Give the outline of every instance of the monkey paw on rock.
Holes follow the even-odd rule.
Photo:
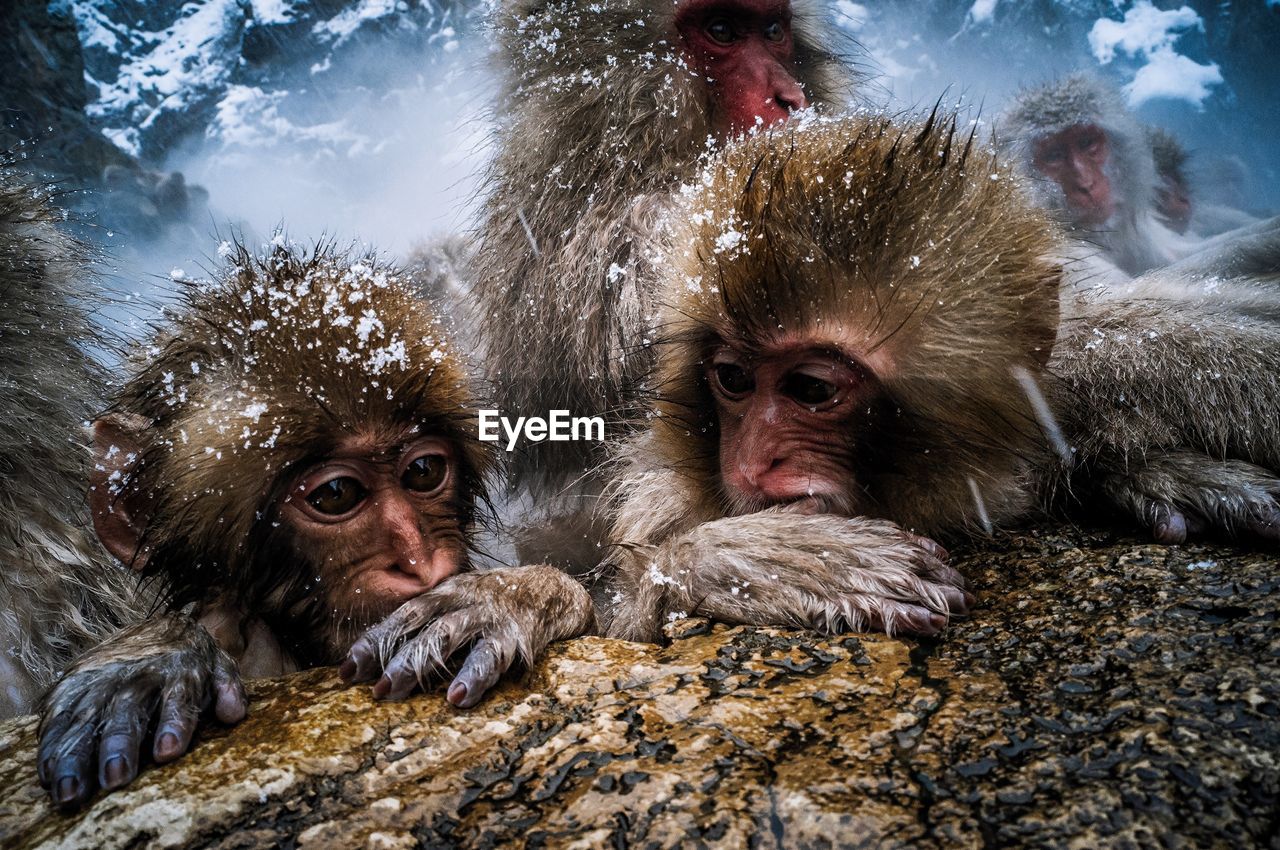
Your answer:
[[[1280,479],[1268,469],[1237,460],[1219,460],[1197,452],[1175,451],[1149,456],[1139,462],[1131,462],[1126,470],[1106,474],[1100,482],[1103,493],[1113,505],[1132,516],[1150,530],[1155,540],[1165,544],[1180,544],[1193,534],[1217,534],[1238,539],[1251,538],[1272,543],[1280,542]]]
[[[187,751],[200,717],[211,707],[218,720],[229,725],[240,721],[246,715],[247,701],[235,661],[218,647],[207,629],[182,614],[159,615],[123,630],[78,660],[42,701],[37,764],[40,783],[49,790],[55,805],[69,809],[84,803],[98,786],[109,792],[130,783],[140,768],[141,748],[151,728],[152,754],[157,763],[172,761]]]
[[[889,634],[933,635],[943,629],[950,616],[967,614],[972,600],[959,573],[946,563],[947,553],[939,544],[883,520],[827,514],[803,515],[777,509],[708,522],[661,546],[631,580],[637,586],[636,600],[652,599],[653,588],[661,589],[661,602],[636,606],[622,602],[611,629],[613,636],[653,640],[650,606],[662,611],[707,616],[723,622],[809,628],[828,634],[856,631],[883,631]]]
[[[540,565],[467,573],[452,577],[430,591],[403,604],[386,619],[372,628],[353,645],[339,672],[346,682],[377,681],[372,690],[376,698],[403,699],[418,689],[425,689],[430,679],[445,672],[453,656],[466,649],[466,656],[447,691],[447,701],[461,708],[473,707],[519,657],[526,665],[536,660],[551,642],[584,634],[595,622],[591,596],[578,582],[554,567]]]

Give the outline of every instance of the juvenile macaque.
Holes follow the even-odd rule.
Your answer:
[[[676,187],[693,175],[709,142],[782,121],[799,109],[842,104],[852,86],[853,74],[832,51],[837,38],[829,31],[821,4],[785,0],[552,0],[507,0],[494,19],[502,79],[497,105],[497,155],[491,168],[474,279],[478,329],[497,406],[506,416],[544,416],[561,408],[576,416],[605,415],[612,440],[634,412],[638,386],[650,364],[645,330],[655,313],[645,248]],[[513,488],[532,492],[538,509],[555,521],[530,520],[521,550],[528,561],[554,550],[559,561],[594,566],[601,554],[590,518],[602,482],[591,470],[602,458],[599,444],[579,441],[523,445],[511,460]],[[576,542],[582,544],[577,554],[564,551]]]
[[[1019,93],[998,124],[999,131],[1022,171],[1028,176],[1032,197],[1041,205],[1058,213],[1073,236],[1099,250],[1102,257],[1128,276],[1165,266],[1197,250],[1196,240],[1184,239],[1157,220],[1156,209],[1158,182],[1151,143],[1114,88],[1089,74],[1077,74]]]
[[[94,426],[93,522],[111,553],[161,586],[168,612],[124,631],[78,662],[47,698],[43,711],[38,768],[56,803],[74,807],[100,785],[110,791],[136,776],[145,740],[156,761],[169,761],[187,750],[202,711],[210,707],[222,722],[236,722],[247,709],[239,675],[262,676],[341,661],[358,636],[417,596],[412,612],[430,611],[414,641],[378,644],[388,675],[373,688],[378,697],[408,693],[395,672],[429,650],[440,654],[441,668],[457,650],[474,646],[448,693],[454,704],[473,705],[520,652],[534,653],[557,635],[582,631],[591,608],[583,590],[551,567],[528,567],[496,574],[464,573],[489,459],[477,439],[476,411],[461,364],[428,306],[375,258],[349,256],[322,245],[307,255],[281,247],[259,257],[235,246],[217,283],[184,285],[184,307],[136,357],[133,375]],[[432,671],[418,666],[411,686],[420,686]],[[545,594],[555,594],[558,607],[541,605]]]
[[[676,235],[657,342],[656,405],[649,429],[626,449],[615,488],[618,499],[611,560],[617,580],[611,635],[652,640],[666,616],[699,614],[734,622],[930,634],[969,604],[959,576],[945,564],[945,551],[928,537],[1023,514],[1032,502],[1023,480],[1044,448],[1040,430],[1017,376],[1042,376],[1056,330],[1060,270],[1049,258],[1056,243],[1048,221],[1021,201],[1016,182],[944,119],[905,127],[886,119],[861,117],[772,130],[730,149],[713,163],[686,201],[689,232]]]
[[[98,346],[100,332],[89,317],[96,285],[88,249],[56,228],[62,217],[48,191],[27,180],[7,157],[0,158],[0,523],[0,719],[32,711],[40,695],[77,656],[137,616],[143,605],[133,577],[104,552],[91,533],[84,494],[90,460],[83,425],[104,398],[103,372],[89,353]]]
[[[990,155],[954,137],[953,123],[932,119],[922,127],[855,117],[773,130],[724,152],[690,191],[662,292],[666,302],[657,338],[656,401],[649,429],[624,447],[616,482],[611,635],[655,639],[665,617],[697,614],[731,622],[930,634],[971,601],[933,536],[945,538],[1085,501],[1123,511],[1168,543],[1202,530],[1267,540],[1280,540],[1280,422],[1280,300],[1268,292],[1280,276],[1218,281],[1223,292],[1212,298],[1168,275],[1139,278],[1130,290],[1083,294],[1069,285],[1055,231]]]

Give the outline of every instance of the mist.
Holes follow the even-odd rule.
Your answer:
[[[207,219],[193,222],[190,229],[148,242],[113,233],[114,288],[143,295],[163,293],[171,276],[207,267],[220,241],[233,232],[263,243],[280,227],[301,243],[325,237],[365,244],[402,259],[420,241],[471,228],[485,162],[493,81],[481,7],[435,9],[435,25],[411,32],[396,27],[397,4],[365,1],[320,24],[339,34],[320,61],[313,51],[285,51],[258,72],[263,84],[226,80],[217,86],[206,123],[171,143],[138,134],[136,114],[105,107],[112,99],[128,101],[129,76],[124,72],[104,92],[100,109],[108,136],[128,141],[165,171],[179,171],[209,192]],[[1253,54],[1266,49],[1266,24],[1280,34],[1280,16],[1256,0],[1257,10],[1241,4],[1153,7],[1147,0],[1117,4],[1087,0],[996,0],[857,3],[837,0],[833,11],[856,59],[872,76],[861,98],[894,110],[927,108],[939,99],[966,107],[988,126],[1017,89],[1085,68],[1123,86],[1139,119],[1172,129],[1191,151],[1194,188],[1207,199],[1224,187],[1223,169],[1242,178],[1235,197],[1213,199],[1267,214],[1280,209],[1280,113],[1273,107],[1280,76]],[[173,34],[170,64],[185,68],[222,41],[187,42]],[[256,2],[254,11],[269,24],[278,4]],[[1246,25],[1262,46],[1223,29]],[[350,35],[371,21],[381,28],[356,39]],[[1264,26],[1244,21],[1235,5],[1256,16]],[[146,79],[146,67],[126,71]]]

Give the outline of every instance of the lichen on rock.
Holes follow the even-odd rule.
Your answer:
[[[71,816],[55,814],[34,777],[34,718],[0,725],[0,844],[6,847],[330,847],[683,845],[821,847],[1065,846],[1258,845],[1272,838],[1280,795],[1280,577],[1270,556],[1203,546],[1164,547],[1098,534],[1054,529],[1006,537],[956,555],[981,603],[971,618],[953,624],[939,640],[909,641],[868,634],[821,640],[811,633],[681,622],[663,647],[587,638],[563,644],[521,680],[508,681],[474,711],[454,711],[436,691],[397,703],[373,701],[366,687],[344,687],[330,668],[254,684],[250,715],[239,727],[206,731],[191,754],[169,767],[148,767],[134,783]]]

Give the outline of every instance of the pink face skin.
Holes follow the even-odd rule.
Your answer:
[[[1101,226],[1115,214],[1116,207],[1109,179],[1103,169],[1110,155],[1109,141],[1104,131],[1096,125],[1082,123],[1036,141],[1033,150],[1034,165],[1042,173],[1060,185],[1077,224],[1088,226]]]
[[[790,0],[689,0],[679,5],[676,22],[691,67],[709,81],[714,97],[713,121],[718,136],[723,137],[741,134],[756,126],[767,126],[787,120],[792,112],[807,108],[808,102],[793,70],[793,49]]]
[[[720,471],[722,483],[729,497],[753,509],[825,497],[841,498],[850,493],[853,485],[849,420],[870,394],[873,380],[866,371],[830,350],[810,346],[792,347],[750,359],[724,345],[713,353],[706,375],[717,405],[720,434]]]
[[[319,568],[325,585],[342,589],[351,606],[377,618],[390,613],[403,602],[426,591],[457,572],[462,566],[465,546],[456,507],[456,453],[448,442],[437,438],[421,438],[387,451],[375,451],[367,440],[352,439],[331,458],[303,472],[281,503],[281,520],[290,525],[301,551],[326,554]]]

